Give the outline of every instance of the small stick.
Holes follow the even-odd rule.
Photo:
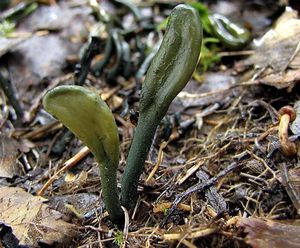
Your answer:
[[[126,242],[128,237],[129,225],[129,216],[128,212],[125,207],[121,206],[121,207],[124,212],[124,219],[125,217],[123,232],[124,240],[122,246],[122,248],[126,248]]]
[[[164,141],[160,146],[158,154],[157,162],[150,173],[147,179],[146,178],[146,183],[148,183],[154,175],[161,164],[163,157],[163,150],[168,144],[168,142]]]
[[[204,229],[197,230],[190,232],[192,233],[187,233],[185,237],[188,239],[193,239],[201,237],[207,236],[215,232],[216,232],[216,228],[206,228]],[[185,234],[181,233],[168,233],[163,235],[164,240],[177,240],[181,238]]]
[[[299,41],[295,49],[293,54],[292,55],[289,59],[288,61],[281,71],[282,72],[286,70],[289,66],[291,63],[295,58],[299,52],[300,50],[300,41]]]
[[[44,185],[37,193],[38,196],[42,196],[46,190],[57,178],[60,174],[64,172],[70,168],[74,166],[81,160],[89,154],[90,152],[89,148],[85,146],[74,156],[68,160],[64,163],[62,168],[55,173]]]
[[[226,92],[238,87],[250,86],[254,85],[258,85],[259,83],[258,81],[254,80],[250,80],[241,83],[230,86],[228,88],[219,90],[202,93],[198,94],[183,92],[183,91],[178,94],[178,97],[181,98],[198,98],[196,99],[207,97],[218,94]]]
[[[54,130],[62,128],[64,126],[56,120],[48,124],[46,124],[31,131],[23,135],[21,135],[21,138],[26,139],[34,139],[39,138],[48,133]]]
[[[68,74],[64,75],[53,80],[46,89],[43,90],[39,95],[35,97],[28,112],[25,112],[24,118],[23,118],[25,122],[31,122],[35,116],[36,113],[40,106],[40,104],[44,96],[47,92],[55,87],[60,84],[66,81],[71,79],[73,76],[72,72]]]
[[[91,40],[88,47],[85,51],[83,56],[79,64],[76,65],[76,67],[74,75],[74,79],[75,85],[83,85],[87,76],[88,72],[89,72],[91,63],[96,54],[99,50],[100,39],[97,37],[93,37],[95,36],[91,37]]]

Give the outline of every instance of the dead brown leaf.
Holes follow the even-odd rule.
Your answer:
[[[281,89],[291,87],[293,87],[296,82],[300,81],[300,69],[297,70],[293,69],[288,69],[287,71],[280,73],[274,73],[261,78],[259,81],[261,83],[276,87],[277,89]]]
[[[231,90],[229,90],[236,82],[235,78],[228,72],[221,72],[215,73],[206,73],[203,81],[200,86],[198,81],[192,80],[188,83],[186,87],[180,92],[171,105],[169,109],[169,113],[173,113],[182,111],[188,108],[195,108],[200,106],[204,106],[218,102],[218,103],[222,104],[229,101],[233,94]]]
[[[68,223],[61,219],[63,215],[59,212],[49,208],[49,206],[44,203],[46,199],[42,197],[34,196],[26,192],[22,188],[4,187],[0,187],[0,223],[12,228],[12,232],[19,241],[19,245],[24,245],[32,247],[37,247],[40,242],[45,243],[50,245],[56,243],[62,243],[66,244],[75,234],[74,225]]]
[[[297,12],[289,9],[277,20],[275,27],[266,33],[259,41],[254,54],[247,59],[244,63],[246,65],[252,65],[260,71],[257,78],[261,83],[273,86],[279,89],[286,88],[292,88],[300,79],[300,65],[295,62],[299,61],[300,55],[299,51],[300,47],[300,21],[297,16]]]
[[[298,214],[300,215],[300,167],[292,168],[288,170],[285,164],[281,164],[281,172],[279,176],[279,180],[282,184],[286,190]]]
[[[250,245],[254,248],[300,248],[300,221],[284,222],[280,221],[266,220],[255,218],[241,218],[238,223],[239,226],[244,227],[247,234],[246,239],[246,243]]]
[[[296,118],[293,122],[291,126],[291,129],[294,134],[300,134],[300,100],[299,100],[295,102],[294,106],[293,106],[296,112]]]
[[[16,162],[17,150],[17,145],[15,140],[6,136],[2,134],[0,136],[0,177],[11,178],[16,175],[20,175],[21,171],[20,167],[18,166]]]

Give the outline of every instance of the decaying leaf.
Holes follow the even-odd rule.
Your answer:
[[[285,164],[281,164],[281,172],[279,178],[279,180],[285,188],[298,214],[300,215],[300,169],[299,167],[293,168],[288,170]]]
[[[10,227],[12,232],[19,241],[19,245],[25,245],[31,247],[38,247],[38,243],[44,243],[50,245],[56,243],[62,243],[66,244],[75,234],[74,225],[68,223],[61,219],[63,215],[59,212],[49,208],[45,203],[46,199],[42,197],[34,196],[26,192],[22,188],[4,187],[0,187],[0,224]]]
[[[294,134],[300,134],[300,100],[296,102],[295,102],[294,106],[293,106],[296,112],[296,118],[293,122],[291,126],[291,129]]]
[[[205,198],[208,200],[209,204],[213,209],[216,213],[221,213],[227,211],[227,205],[225,200],[219,192],[218,192],[216,187],[214,186],[213,186],[206,190],[205,194]],[[209,176],[205,171],[201,170],[199,170],[196,174],[199,180],[199,183],[204,183],[204,182],[209,180]]]
[[[206,73],[203,81],[199,87],[199,82],[192,80],[188,83],[186,87],[181,91],[170,106],[169,111],[171,113],[183,111],[184,109],[202,106],[204,106],[218,102],[218,103],[222,104],[228,101],[232,97],[233,93],[228,89],[236,83],[235,78],[228,73],[219,72],[217,73]],[[215,94],[211,94],[211,92],[215,92]]]
[[[298,62],[300,55],[299,51],[300,47],[300,21],[297,16],[297,12],[288,9],[278,20],[274,28],[269,31],[261,38],[254,54],[245,61],[245,65],[252,65],[260,71],[259,75],[257,79],[261,83],[273,86],[279,89],[286,88],[292,88],[300,79],[300,66]]]
[[[86,213],[92,211],[94,211],[102,201],[99,200],[99,196],[89,193],[79,193],[75,194],[59,196],[54,196],[49,198],[49,206],[54,208],[60,212],[65,214],[66,215],[70,215],[70,209],[66,207],[66,204],[72,205],[78,212],[82,213]]]
[[[246,242],[254,248],[299,248],[300,244],[300,221],[285,222],[269,220],[265,220],[256,218],[241,218],[238,223],[239,226],[244,227],[247,234],[246,238]]]
[[[293,69],[291,70],[287,70],[286,72],[280,73],[276,73],[264,76],[259,80],[261,83],[273,86],[279,89],[290,87],[292,88],[296,82],[300,81],[300,69],[297,70]]]
[[[21,171],[20,167],[18,166],[16,162],[17,150],[17,146],[15,140],[6,136],[2,134],[0,136],[0,177],[11,178],[16,175],[19,175]]]

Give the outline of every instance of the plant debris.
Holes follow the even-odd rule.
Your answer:
[[[300,239],[299,233],[300,231],[300,225],[299,221],[286,222],[282,221],[265,220],[256,218],[251,218],[247,219],[245,218],[241,218],[238,223],[239,226],[244,227],[247,234],[246,238],[246,242],[254,248],[271,248],[287,247],[294,248],[299,247]]]
[[[275,27],[270,30],[262,37],[257,42],[256,52],[245,61],[245,65],[254,65],[257,72],[255,75],[255,79],[264,84],[270,85],[280,89],[289,87],[291,89],[300,79],[299,66],[300,52],[299,54],[300,46],[300,21],[297,12],[287,8],[286,12],[279,18],[275,24]]]
[[[44,202],[47,201],[45,198],[34,196],[24,191],[23,189],[11,187],[2,187],[0,193],[0,224],[11,228],[13,234],[18,240],[18,245],[23,246],[37,247],[41,243],[49,245],[56,243],[63,243],[65,244],[70,241],[75,234],[75,226],[62,220],[62,214],[55,210],[49,208]]]
[[[0,136],[0,177],[5,178],[11,178],[15,176],[20,176],[23,174],[20,167],[16,163],[18,151],[17,148],[17,141],[2,134]]]

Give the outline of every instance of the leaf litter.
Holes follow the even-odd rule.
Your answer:
[[[73,84],[73,75],[82,76],[85,87],[96,89],[112,108],[119,127],[121,150],[121,161],[118,174],[118,181],[121,176],[133,133],[138,111],[139,92],[145,71],[138,70],[160,39],[164,31],[155,29],[167,16],[176,1],[134,1],[136,8],[131,8],[119,1],[88,1],[45,1],[48,5],[40,5],[35,11],[18,22],[13,33],[14,37],[5,37],[4,47],[1,51],[0,71],[14,86],[16,97],[25,112],[23,120],[17,125],[15,111],[8,98],[2,91],[0,100],[2,159],[0,170],[1,246],[11,244],[38,247],[41,243],[71,247],[130,247],[279,247],[297,247],[299,210],[299,114],[289,126],[289,139],[298,146],[296,155],[289,157],[283,155],[278,135],[279,118],[278,109],[289,104],[299,113],[299,19],[295,12],[276,1],[268,4],[260,1],[243,6],[238,0],[224,6],[224,1],[207,2],[210,11],[222,11],[252,27],[254,39],[261,42],[259,47],[254,42],[242,51],[227,51],[221,46],[216,51],[211,44],[207,49],[221,57],[204,72],[201,65],[195,72],[190,82],[173,103],[158,130],[139,184],[140,199],[134,211],[128,213],[126,231],[119,231],[110,223],[102,201],[98,167],[88,150],[42,109],[40,104],[43,94],[49,89],[61,84]],[[100,24],[101,31],[99,48],[88,55],[89,37],[95,23]],[[116,47],[119,43],[111,43],[109,28],[116,28],[124,48],[119,55]],[[81,63],[85,53],[90,60],[90,67]],[[94,73],[100,62],[101,74]],[[129,75],[123,68],[131,68]]]
[[[17,164],[17,153],[18,155],[17,143],[15,140],[4,135],[0,135],[0,177],[5,178],[12,178],[15,176],[20,176],[23,174],[21,168]]]
[[[62,220],[62,214],[48,207],[45,203],[47,199],[29,194],[20,188],[12,187],[1,187],[0,196],[0,203],[1,201],[0,210],[1,213],[0,218],[0,223],[11,228],[14,235],[19,241],[18,245],[32,247],[36,247],[41,243],[52,245],[57,242],[67,244],[73,236],[75,232],[75,226]]]

